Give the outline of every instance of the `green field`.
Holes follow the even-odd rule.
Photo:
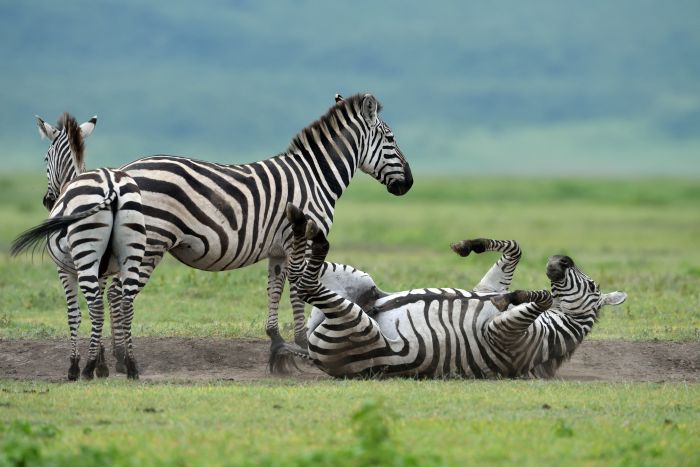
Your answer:
[[[3,454],[36,455],[40,464],[113,461],[119,464],[239,464],[340,465],[340,461],[357,465],[394,458],[409,463],[468,463],[686,465],[700,464],[700,387],[696,384],[624,384],[523,381],[470,382],[460,381],[339,381],[305,382],[275,379],[254,383],[147,384],[114,380],[72,384],[0,381],[0,441]],[[331,260],[350,263],[371,273],[383,290],[400,290],[416,286],[473,286],[497,256],[458,257],[448,250],[450,241],[483,236],[518,239],[525,253],[515,279],[516,288],[542,288],[549,285],[543,270],[548,255],[567,253],[606,291],[623,290],[630,296],[624,305],[604,311],[590,338],[601,339],[700,341],[700,183],[694,179],[577,179],[419,178],[409,195],[395,199],[367,177],[360,178],[339,203],[331,241]],[[171,259],[164,263],[136,301],[135,335],[145,336],[264,337],[266,272],[264,264],[228,273],[207,273],[184,268]],[[52,262],[40,254],[10,259],[6,253],[13,237],[46,216],[40,202],[46,182],[40,177],[2,175],[0,185],[0,339],[67,337],[64,301]],[[377,411],[392,414],[386,422],[370,410],[360,422],[350,420],[367,400],[384,402]],[[289,336],[289,306],[283,301],[283,322]],[[89,325],[85,318],[81,333],[86,336]]]
[[[559,179],[419,179],[409,195],[395,198],[366,176],[359,176],[336,208],[337,217],[332,231],[330,260],[350,263],[372,274],[379,286],[387,291],[429,286],[473,287],[497,258],[496,254],[460,258],[448,249],[449,242],[474,237],[511,238],[519,241],[525,254],[514,279],[514,288],[537,289],[549,286],[543,269],[548,255],[566,253],[606,291],[623,290],[630,296],[623,306],[605,310],[591,338],[700,340],[700,183],[695,179],[589,180]],[[266,265],[262,263],[234,272],[212,273],[185,268],[169,257],[158,269],[136,301],[135,335],[168,336],[264,337],[266,310]],[[0,183],[0,338],[66,336],[64,297],[52,261],[40,253],[9,259],[7,253],[13,236],[44,219],[45,212],[40,202],[46,182],[40,177],[1,176]],[[281,314],[284,322],[289,323],[289,307],[285,298]],[[83,324],[82,331],[86,336],[89,327]]]

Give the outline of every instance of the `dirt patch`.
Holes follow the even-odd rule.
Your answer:
[[[269,374],[267,367],[269,344],[267,340],[242,339],[159,338],[135,338],[135,349],[141,371],[141,379],[147,381],[191,382],[221,380],[252,381],[270,378],[283,378]],[[559,371],[557,378],[567,380],[621,382],[629,381],[674,382],[684,381],[700,383],[700,343],[603,341],[589,340],[583,343],[569,362],[565,363]],[[62,340],[0,340],[0,378],[30,380],[65,381],[68,368],[69,342]],[[286,379],[304,381],[329,378],[314,367],[301,363],[299,372],[293,371]],[[114,377],[114,361],[110,355],[110,369]],[[83,364],[87,352],[82,348]]]

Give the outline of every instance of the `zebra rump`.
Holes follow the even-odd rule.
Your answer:
[[[108,196],[100,203],[89,209],[69,215],[63,216],[59,216],[47,219],[40,224],[20,234],[12,243],[10,252],[13,257],[31,248],[33,252],[44,247],[50,235],[67,227],[77,220],[83,219],[109,207],[112,202],[116,199],[117,193],[112,189]]]

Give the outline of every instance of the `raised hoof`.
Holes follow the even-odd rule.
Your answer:
[[[463,257],[468,256],[472,252],[479,254],[484,252],[486,248],[486,239],[472,239],[470,240],[464,240],[451,244],[450,246],[453,251]]]
[[[81,374],[82,379],[91,380],[95,377],[94,376],[95,368],[97,364],[97,360],[96,359],[94,360],[88,360],[88,361]]]
[[[304,234],[304,231],[306,222],[306,218],[302,211],[298,207],[291,203],[288,203],[286,207],[286,215],[288,220],[292,225],[292,229],[295,235],[300,235]]]
[[[315,238],[318,234],[320,230],[317,225],[313,220],[309,220],[306,225],[306,228],[305,237],[307,240],[311,240]]]
[[[68,376],[68,380],[71,381],[77,381],[79,378],[80,373],[79,362],[80,358],[78,355],[78,357],[70,359],[71,364],[69,369]]]
[[[502,295],[497,295],[490,298],[491,303],[501,312],[505,311],[511,303],[511,301],[507,293]]]

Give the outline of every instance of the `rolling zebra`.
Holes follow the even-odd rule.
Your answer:
[[[83,140],[93,131],[96,121],[95,117],[81,126],[68,114],[62,114],[56,129],[38,117],[40,133],[53,141],[46,155],[48,188],[43,201],[50,213],[48,220],[24,233],[13,242],[11,253],[15,256],[24,250],[47,242],[47,250],[57,266],[59,277],[65,292],[71,344],[69,380],[77,380],[80,374],[79,362],[80,358],[77,346],[81,314],[78,301],[78,288],[82,291],[87,301],[92,327],[87,362],[81,373],[84,379],[109,376],[101,338],[103,319],[103,288],[107,276],[116,275],[122,285],[119,315],[122,319],[112,330],[116,346],[125,349],[124,361],[128,378],[139,378],[131,340],[131,325],[133,314],[133,300],[141,288],[138,274],[146,243],[145,227],[139,190],[134,180],[122,171],[107,169],[84,172],[84,151]]]
[[[410,167],[398,146],[391,130],[378,116],[381,106],[372,94],[358,94],[346,99],[336,95],[336,104],[322,117],[300,131],[285,152],[267,160],[241,165],[225,165],[166,155],[153,156],[137,160],[120,168],[135,180],[141,191],[147,234],[147,246],[140,272],[141,287],[145,284],[165,253],[169,252],[185,265],[208,271],[234,270],[268,258],[268,315],[266,331],[272,342],[270,367],[273,371],[281,369],[284,357],[274,351],[285,344],[279,333],[277,316],[280,298],[286,278],[287,260],[291,250],[291,231],[285,215],[285,206],[290,202],[301,207],[324,233],[330,232],[335,205],[358,169],[371,175],[395,195],[404,195],[413,184]],[[305,347],[304,302],[298,299],[293,286],[289,288],[293,308],[295,341]],[[114,281],[109,293],[109,297],[119,297],[120,281]]]
[[[602,306],[620,304],[627,298],[623,292],[601,293],[597,284],[582,272],[569,256],[553,256],[548,259],[546,274],[551,282],[551,290],[507,292],[521,254],[518,242],[483,239],[465,240],[451,246],[461,256],[489,251],[502,252],[501,257],[472,291],[450,288],[427,288],[388,294],[379,290],[367,274],[355,269],[324,262],[329,248],[325,235],[294,206],[289,205],[288,216],[293,224],[294,242],[289,278],[296,285],[298,295],[315,307],[309,321],[308,350],[285,343],[285,351],[311,359],[322,370],[335,377],[391,376],[492,378],[497,377],[552,377],[560,366],[574,351],[591,329]],[[308,263],[304,259],[308,239],[313,240]],[[354,299],[343,296],[343,291],[350,291]]]

